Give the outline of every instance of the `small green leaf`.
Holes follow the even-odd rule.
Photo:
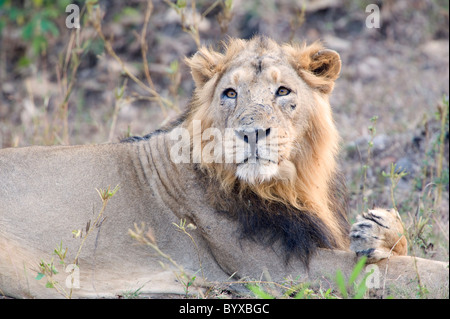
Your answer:
[[[80,237],[82,233],[81,230],[73,230],[72,233],[73,237],[76,238]]]
[[[127,16],[133,16],[138,17],[141,13],[138,9],[131,7],[126,6],[122,11],[122,15],[123,14]]]
[[[233,4],[233,0],[225,0],[225,7],[229,10],[231,10]]]
[[[26,24],[22,29],[22,38],[25,40],[30,40],[32,37],[34,32],[35,26],[35,22],[36,21],[32,20]]]
[[[40,53],[45,51],[47,47],[47,43],[48,44],[46,39],[44,36],[38,35],[40,36],[35,36],[32,40],[32,44],[33,52],[36,54],[40,54]]]
[[[323,295],[325,299],[328,299],[330,295],[332,290],[331,289],[330,287],[324,294],[325,295]]]
[[[20,68],[25,68],[29,66],[30,66],[31,62],[31,59],[28,58],[24,56],[22,56],[17,63],[17,67]]]
[[[40,24],[42,32],[46,33],[50,32],[54,37],[57,37],[59,34],[59,30],[55,24],[51,21],[46,19],[42,19]]]
[[[167,70],[168,73],[171,74],[176,74],[179,68],[179,64],[178,60],[175,60],[171,62],[169,68]]]
[[[122,98],[124,94],[125,90],[125,86],[123,86],[121,87],[116,89],[115,92],[115,99],[118,100]]]
[[[309,291],[308,286],[306,286],[298,292],[294,297],[294,299],[305,299],[305,297],[307,297]]]
[[[32,1],[34,5],[34,6],[38,8],[42,7],[43,4],[43,0],[34,0]]]
[[[353,299],[362,299],[367,290],[366,284],[366,280],[370,274],[371,274],[375,271],[372,269],[372,271],[364,276],[363,280],[361,282],[357,288],[356,294],[355,295]]]
[[[350,287],[353,283],[357,278],[365,265],[367,258],[366,256],[363,256],[357,263],[354,268],[349,279],[348,284]]]
[[[255,296],[260,299],[274,299],[274,297],[268,293],[263,290],[260,286],[254,285],[247,285],[247,288],[251,291],[252,291]]]
[[[190,281],[189,281],[187,285],[188,287],[192,286],[192,285],[194,282],[196,278],[196,276],[195,276],[193,277],[192,277]]]
[[[336,275],[336,283],[338,287],[339,290],[344,298],[348,298],[348,295],[345,280],[343,275],[341,271],[339,270],[337,270]]]
[[[176,6],[180,9],[182,9],[186,7],[186,0],[177,0],[177,2]]]
[[[1,34],[3,30],[6,25],[6,21],[5,21],[2,19],[0,19],[0,34]],[[1,8],[1,4],[0,6]]]
[[[41,280],[45,275],[42,273],[38,272],[38,273],[35,279],[37,280]]]
[[[54,288],[54,286],[52,282],[47,282],[45,286],[47,288]]]

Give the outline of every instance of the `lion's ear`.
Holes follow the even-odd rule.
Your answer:
[[[288,47],[287,49],[288,55],[292,58],[291,63],[303,79],[312,87],[323,93],[331,93],[334,86],[334,81],[338,78],[341,68],[341,62],[339,54],[336,51],[324,48],[320,43],[316,42],[309,46],[297,47]]]
[[[341,68],[341,62],[339,54],[336,51],[328,49],[324,49],[319,51],[312,56],[310,65],[309,66],[309,70],[317,76],[326,78],[333,81],[337,79],[339,75]]]
[[[194,54],[191,58],[186,58],[185,61],[187,65],[191,68],[191,73],[197,87],[199,88],[203,87],[206,82],[210,80],[219,69],[220,61],[222,60],[223,56],[219,53],[205,47],[202,47],[199,51]]]

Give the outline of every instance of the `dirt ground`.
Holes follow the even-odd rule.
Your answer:
[[[341,166],[346,176],[351,197],[349,214],[351,219],[366,206],[392,206],[391,181],[382,172],[388,173],[393,162],[408,174],[398,180],[394,193],[396,204],[405,221],[412,243],[411,252],[419,256],[448,261],[449,208],[448,165],[448,115],[441,121],[445,107],[443,100],[449,93],[449,1],[432,0],[364,1],[336,0],[283,1],[267,0],[254,1],[232,0],[231,16],[223,18],[225,0],[201,16],[215,1],[198,0],[194,17],[190,0],[185,9],[185,25],[197,24],[201,44],[217,47],[227,36],[248,38],[255,34],[265,34],[281,42],[322,40],[326,46],[339,52],[343,63],[342,72],[331,98],[335,119],[342,138]],[[172,108],[162,108],[148,93],[126,76],[120,63],[109,54],[91,22],[82,20],[79,40],[83,46],[78,69],[73,73],[73,51],[68,50],[72,31],[65,26],[66,13],[59,1],[52,10],[60,13],[50,17],[59,32],[45,34],[46,52],[35,53],[33,49],[34,37],[24,37],[24,26],[46,8],[46,2],[40,7],[34,7],[33,1],[13,1],[24,14],[22,23],[6,15],[12,12],[6,5],[0,6],[0,22],[4,21],[0,40],[0,147],[53,144],[85,144],[115,141],[129,135],[145,135],[175,117],[186,106],[193,89],[193,82],[182,58],[194,54],[197,48],[194,37],[182,28],[180,13],[164,1],[154,0],[145,39],[149,69],[156,91],[173,103]],[[145,82],[146,78],[141,48],[140,37],[148,1],[131,0],[118,2],[98,1],[104,13],[102,29],[113,48],[130,72]],[[375,3],[380,10],[380,28],[368,28],[366,6]],[[75,74],[67,105],[67,134],[60,128],[65,125],[61,109],[72,74]],[[122,97],[119,89],[125,84],[126,88]],[[370,120],[377,115],[376,124]],[[440,149],[442,133],[444,145]],[[440,158],[444,165],[439,169]],[[375,124],[375,131],[368,130]]]

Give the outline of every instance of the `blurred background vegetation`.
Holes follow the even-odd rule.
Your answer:
[[[373,206],[397,207],[405,220],[410,241],[410,253],[429,258],[448,260],[449,208],[448,179],[449,2],[445,0],[279,0],[178,0],[80,1],[58,0],[0,0],[0,148],[33,145],[78,144],[116,142],[129,135],[144,135],[174,118],[186,107],[193,89],[193,82],[182,58],[194,54],[200,45],[210,45],[219,49],[221,41],[231,37],[249,38],[256,34],[264,34],[280,42],[323,41],[326,46],[339,52],[343,62],[342,73],[331,98],[336,123],[342,136],[341,166],[347,178],[350,195],[350,220],[360,211]],[[372,3],[380,8],[381,28],[366,28],[366,6]],[[66,26],[68,4],[76,4],[80,7],[81,29],[71,29]]]

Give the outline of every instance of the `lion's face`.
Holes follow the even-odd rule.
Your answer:
[[[253,51],[244,51],[229,66],[227,71],[216,85],[211,106],[212,125],[219,128],[223,131],[230,128],[234,133],[233,139],[224,145],[224,152],[234,158],[234,163],[229,168],[235,170],[235,175],[242,180],[252,184],[268,181],[274,178],[284,178],[280,167],[287,164],[296,148],[295,141],[301,139],[308,127],[308,117],[312,107],[306,102],[312,99],[306,83],[299,78],[295,71],[284,58],[274,55],[255,56]]]
[[[208,129],[213,128],[220,130],[222,151],[218,154],[214,151],[214,166],[231,173],[242,181],[253,185],[281,180],[292,181],[296,179],[300,168],[298,164],[299,159],[306,156],[314,156],[312,151],[315,147],[310,144],[320,142],[315,140],[317,129],[314,125],[318,115],[324,118],[328,125],[333,128],[329,106],[323,112],[321,104],[331,90],[340,68],[339,56],[333,51],[323,50],[319,44],[307,47],[280,46],[273,41],[262,38],[256,38],[249,41],[231,40],[224,55],[204,48],[188,61],[192,69],[192,73],[197,85],[196,92],[198,107],[192,118],[202,121],[202,156],[205,160],[205,148],[208,144],[208,134],[217,139],[217,134],[209,134]]]

